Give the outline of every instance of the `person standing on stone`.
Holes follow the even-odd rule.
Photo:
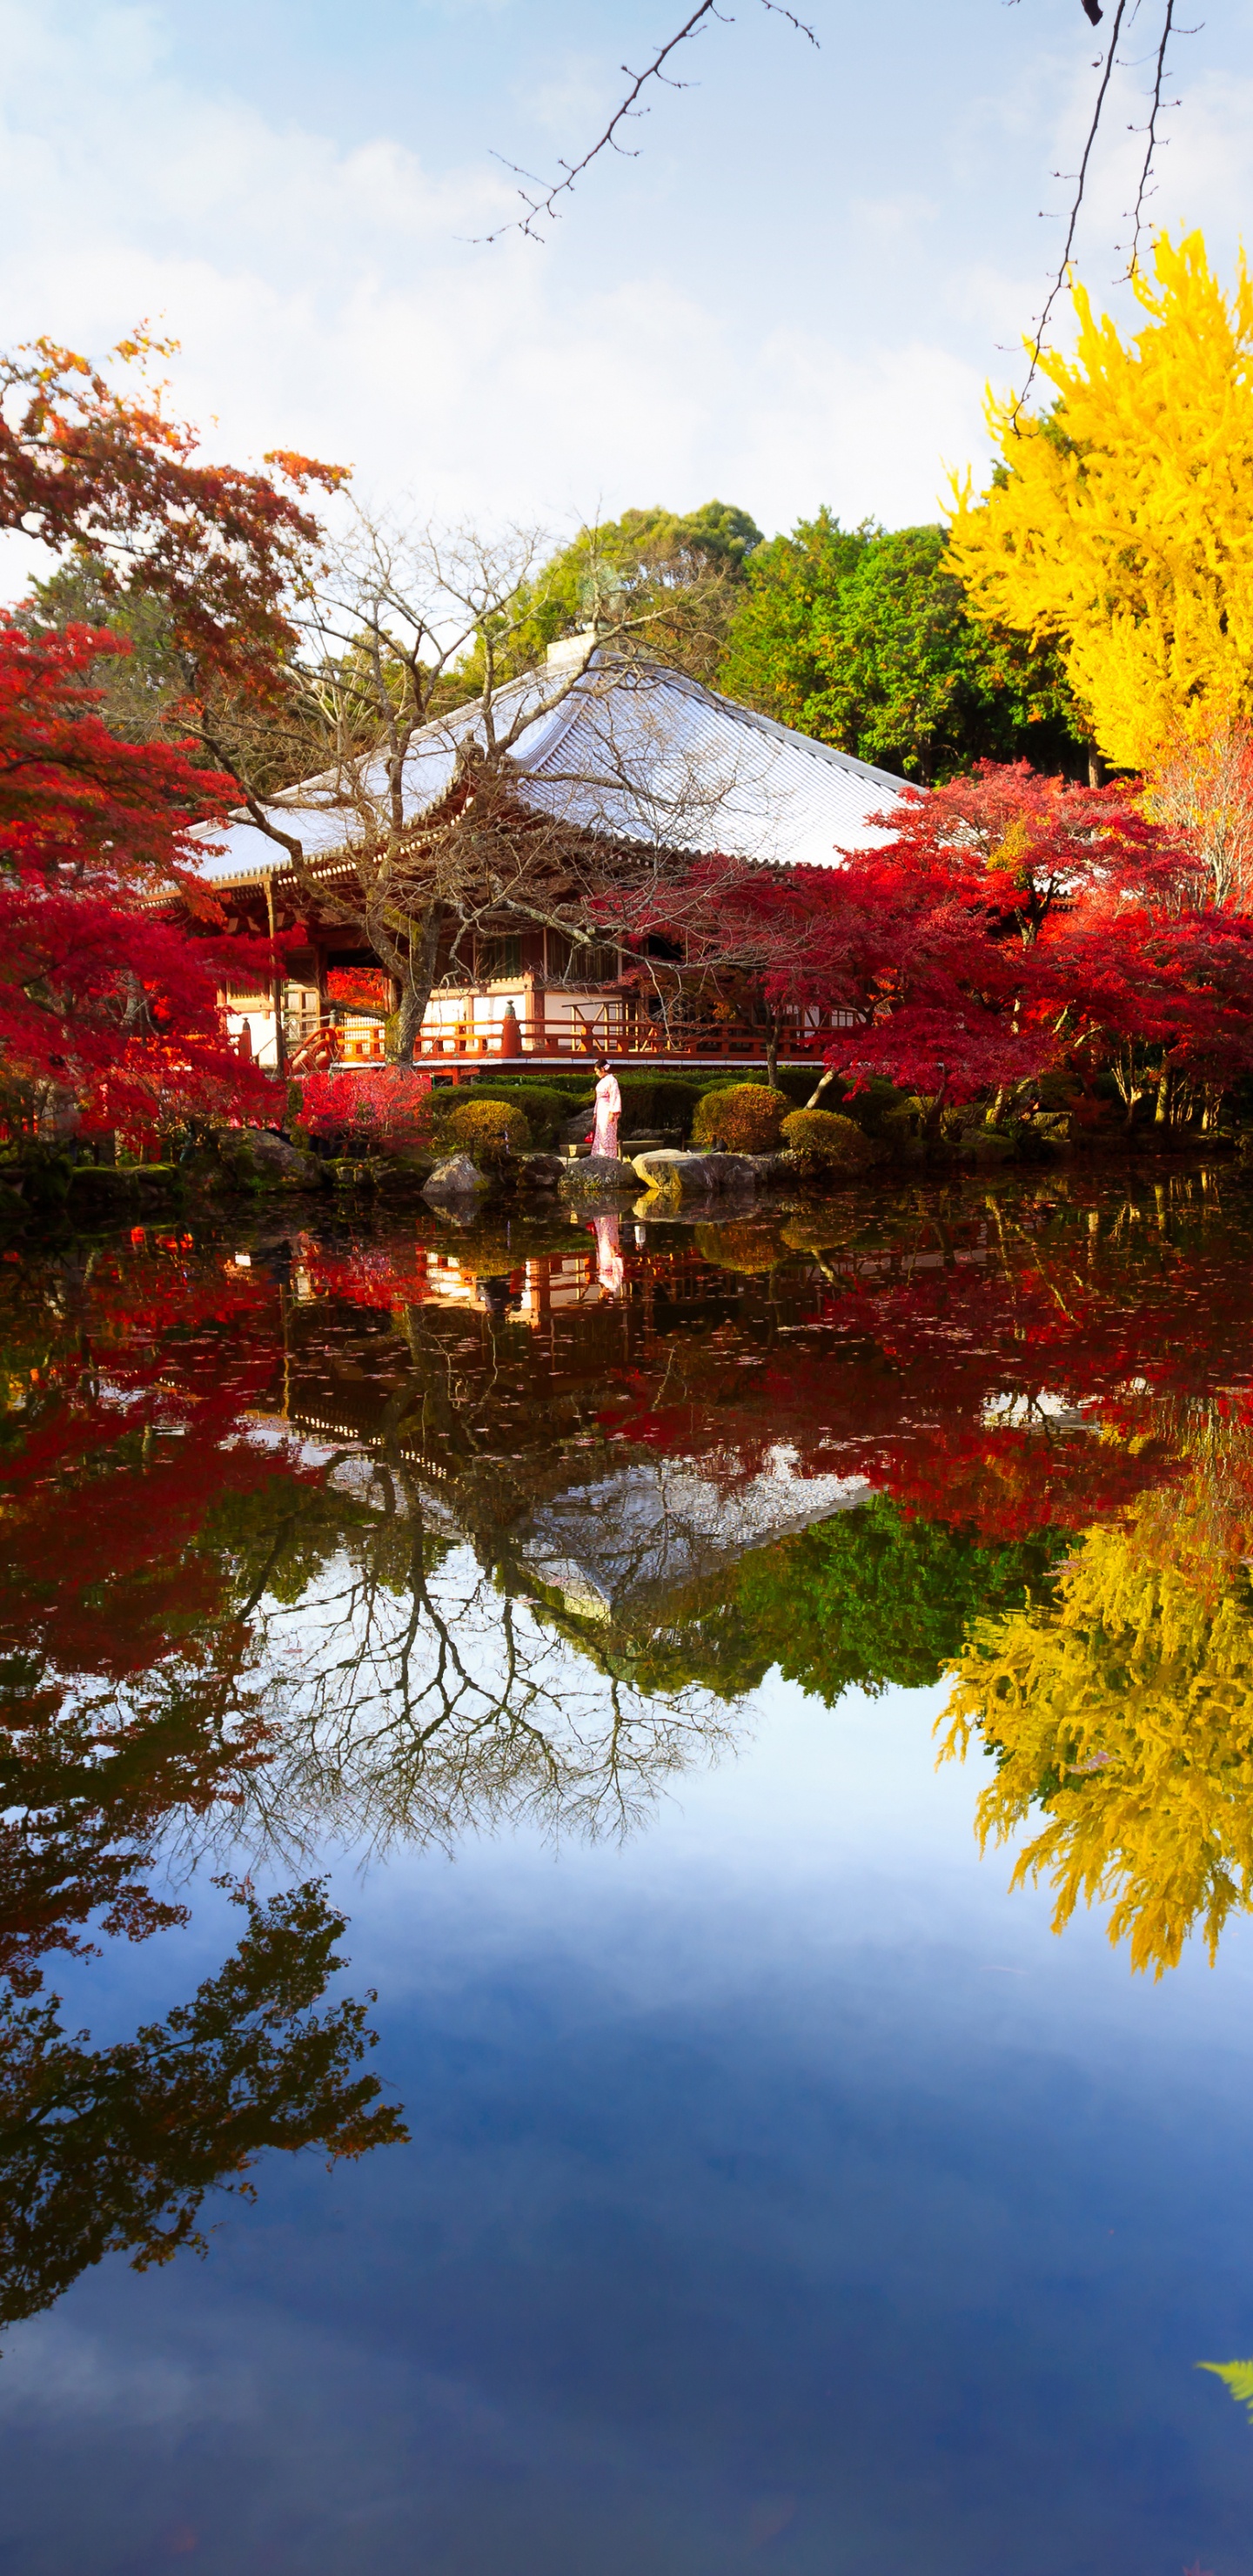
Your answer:
[[[622,1108],[622,1098],[619,1084],[606,1058],[602,1056],[596,1059],[597,1081],[595,1096],[595,1117],[591,1140],[592,1157],[619,1158],[618,1124]]]

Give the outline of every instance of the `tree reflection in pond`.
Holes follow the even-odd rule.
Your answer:
[[[829,1707],[847,1690],[954,1682],[945,1749],[982,1737],[1000,1766],[977,1809],[984,1837],[1027,1831],[1016,1872],[1049,1876],[1063,1923],[1080,1897],[1102,1901],[1137,1965],[1172,1963],[1194,1924],[1210,1939],[1253,1897],[1248,1687],[1253,1469],[1245,1420],[1249,1206],[1238,1180],[1185,1172],[1153,1184],[1105,1185],[1087,1175],[870,1198],[847,1192],[829,1220],[796,1216],[750,1264],[738,1230],[649,1228],[607,1296],[585,1231],[556,1223],[477,1236],[431,1217],[336,1235],[258,1224],[244,1249],[179,1232],[6,1264],[0,1964],[10,1989],[0,2149],[9,2178],[9,2312],[24,2314],[112,2245],[151,2261],[195,2235],[200,2198],[270,2145],[353,2153],[402,2133],[358,2059],[368,2035],[356,2003],[322,2004],[342,1925],[314,1883],[251,1909],[239,1951],[190,2003],[112,2051],[65,2038],[42,1984],[47,1959],[184,1920],[170,1859],[252,1852],[303,1876],[311,1850],[436,1842],[526,1819],[553,1833],[626,1833],[689,1767],[726,1754],[752,1722],[750,1693],[773,1666]],[[104,2184],[106,2136],[129,2141]]]
[[[1090,1528],[1057,1574],[1058,1599],[975,1620],[945,1719],[944,1752],[963,1752],[975,1727],[997,1758],[996,1776],[977,1801],[980,1838],[1003,1842],[1027,1827],[1012,1883],[1044,1877],[1055,1891],[1054,1927],[1060,1931],[1081,1901],[1108,1904],[1110,1937],[1129,1942],[1133,1966],[1157,1973],[1178,1962],[1185,1939],[1199,1929],[1213,1959],[1224,1922],[1253,1903],[1253,1605],[1248,1552],[1253,1534],[1253,1439],[1225,1414],[1202,1414],[1189,1429],[1196,1462],[1181,1491],[1145,1496],[1123,1523]]]

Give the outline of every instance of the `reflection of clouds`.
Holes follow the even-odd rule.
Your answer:
[[[189,2426],[217,2419],[246,2420],[257,2402],[256,2368],[236,2350],[199,2367],[188,2354],[155,2356],[146,2348],[129,2349],[60,2313],[27,2320],[6,2334],[3,2368],[0,2372],[0,2418],[16,2430],[42,2415],[112,2418],[125,2427]]]

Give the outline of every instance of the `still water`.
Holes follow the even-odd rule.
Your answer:
[[[719,1227],[265,1219],[60,1243],[1,1263],[4,1474],[0,2164],[0,2568],[31,2576],[362,2576],[1166,2576],[1253,2576],[1253,2426],[1205,2362],[1253,2356],[1253,1546],[1252,1187],[1226,1170],[1040,1178],[836,1201],[810,1217]]]

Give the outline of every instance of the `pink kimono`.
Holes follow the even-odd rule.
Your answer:
[[[590,1220],[590,1229],[595,1235],[597,1251],[597,1276],[602,1292],[612,1298],[622,1295],[625,1283],[625,1265],[620,1246],[619,1220],[615,1215],[603,1215]]]
[[[597,1083],[595,1095],[595,1117],[591,1140],[591,1155],[617,1159],[619,1154],[618,1137],[618,1123],[622,1107],[622,1099],[619,1084],[612,1071],[607,1071]]]

